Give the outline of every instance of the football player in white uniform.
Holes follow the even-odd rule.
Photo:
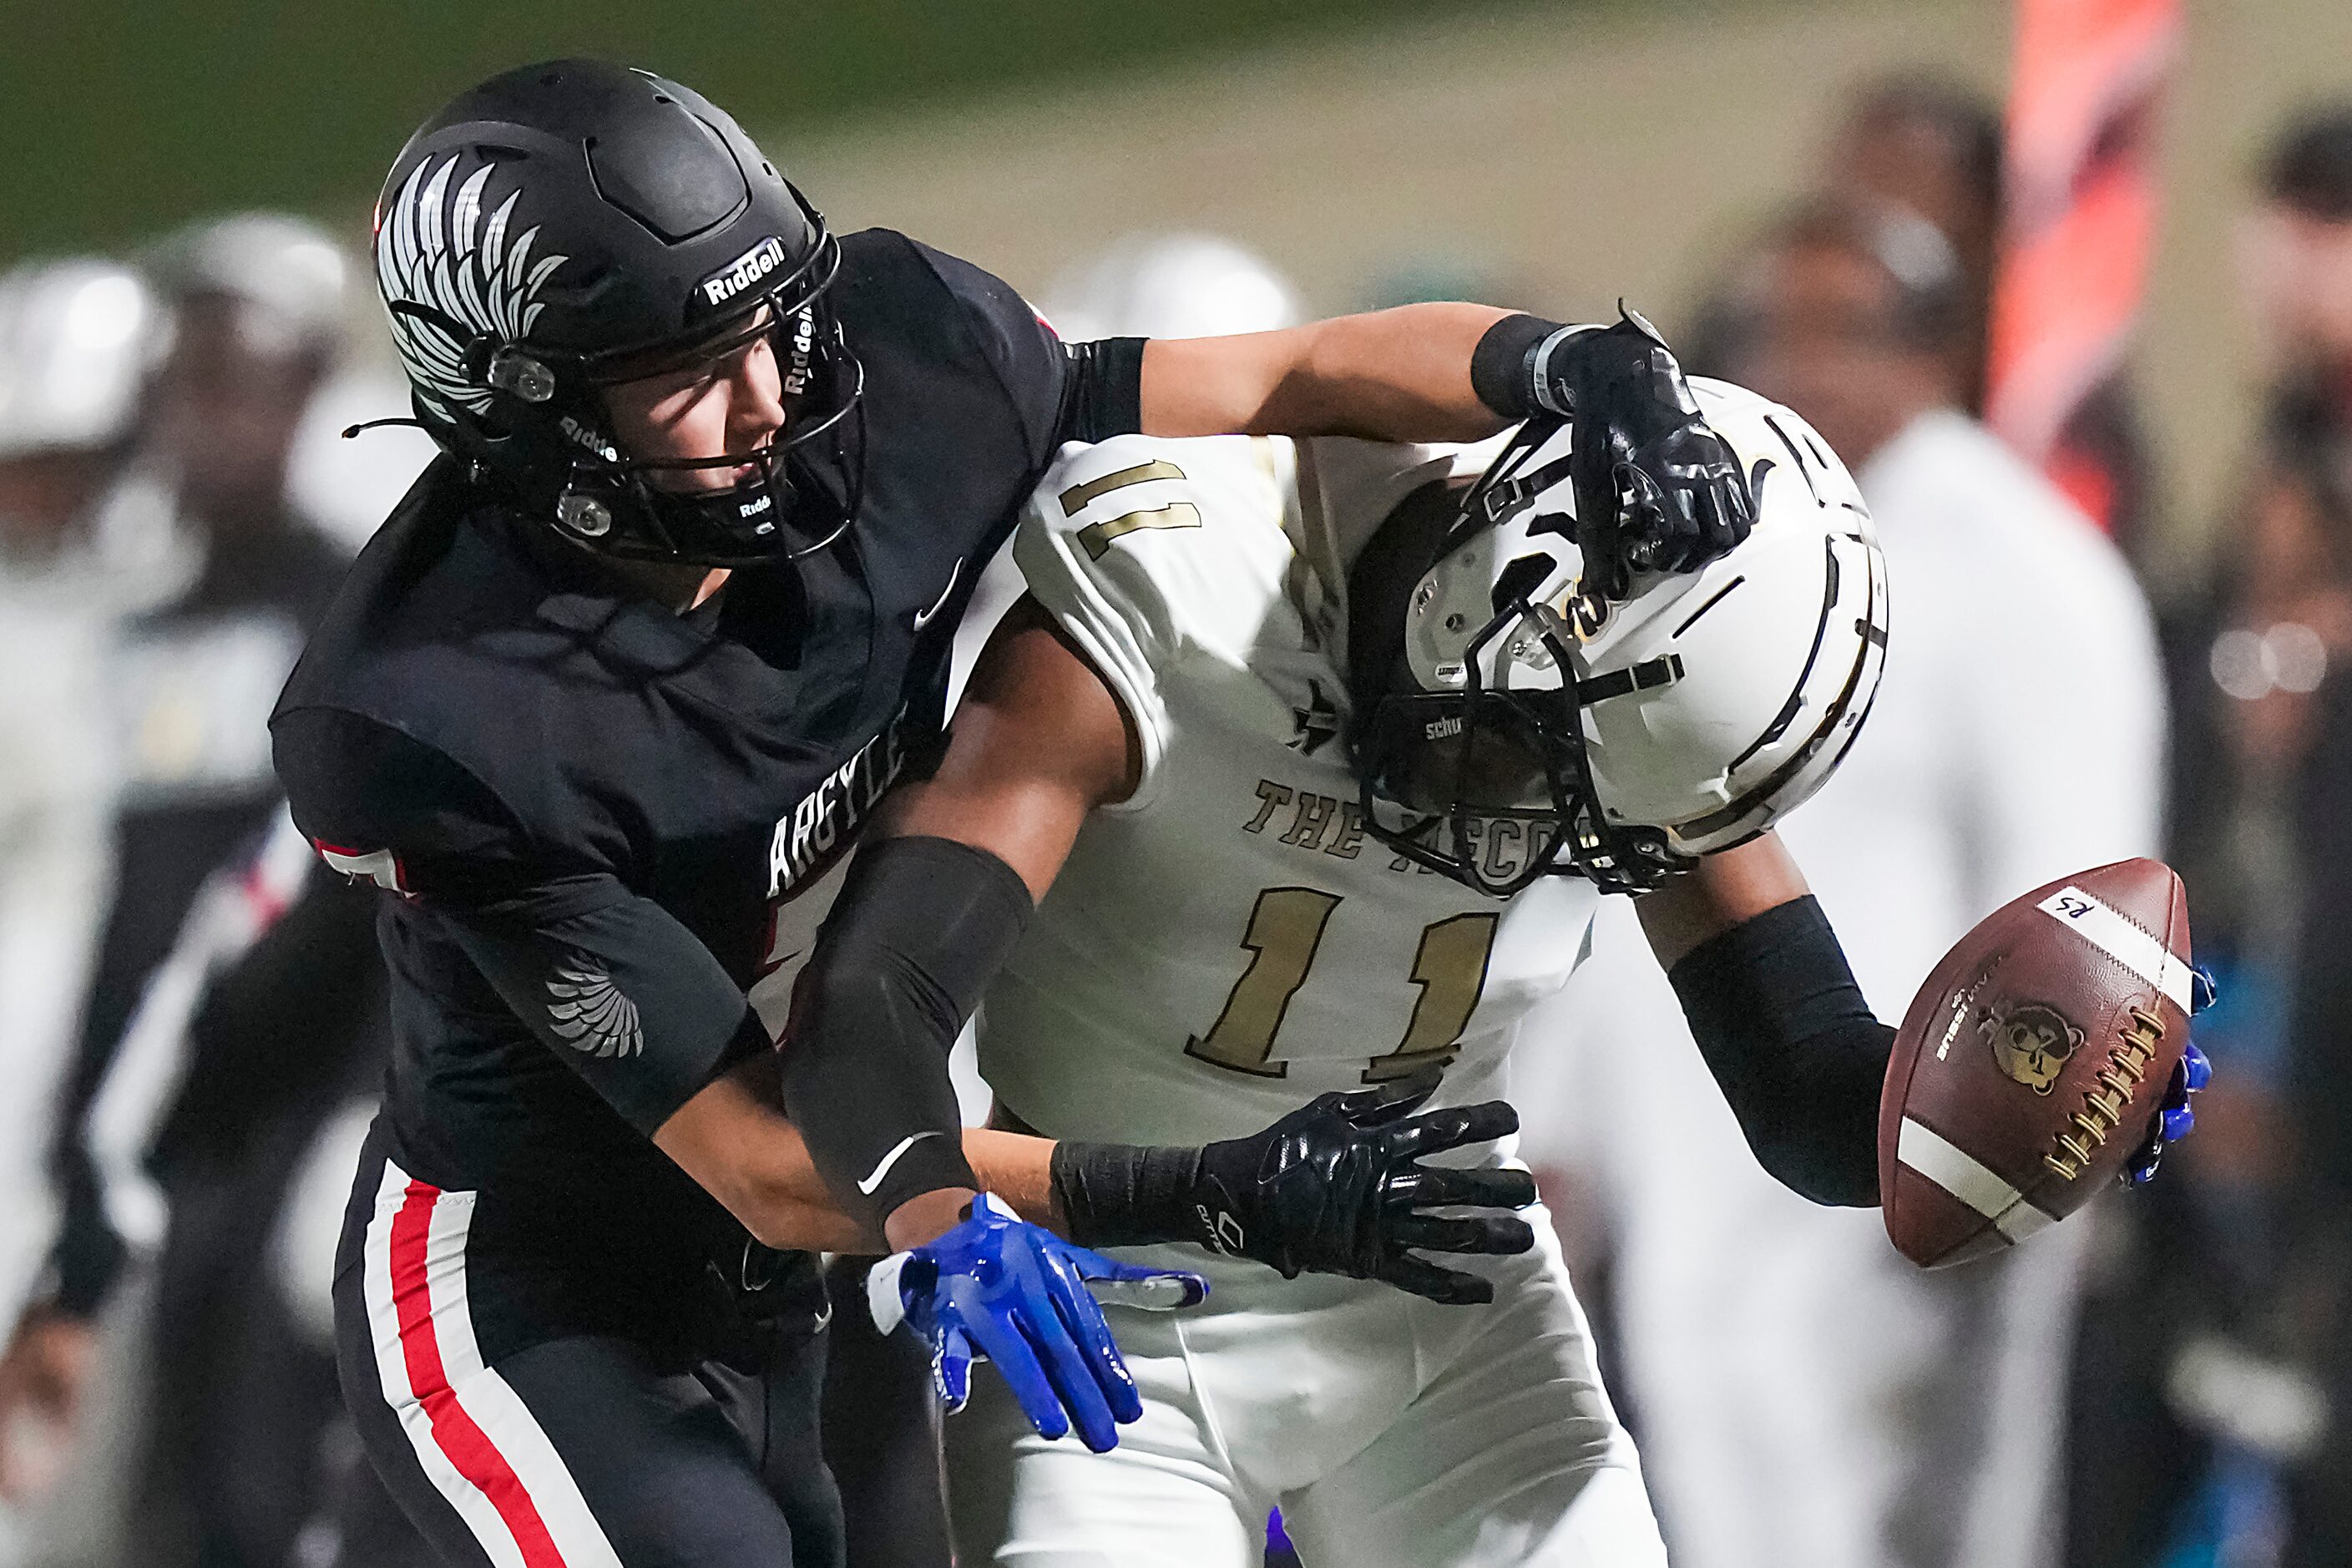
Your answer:
[[[1748,472],[1758,519],[1748,541],[1694,572],[1664,574],[1579,551],[1576,518],[1631,501],[1559,418],[1528,425],[1496,457],[1324,441],[1121,439],[1067,450],[1030,506],[1015,546],[1030,593],[992,640],[939,772],[899,795],[887,830],[962,840],[1002,857],[1042,899],[981,1012],[981,1059],[1004,1129],[1054,1138],[1052,1222],[1092,1246],[1135,1240],[1098,1215],[1189,1206],[1204,1246],[1139,1247],[1122,1256],[1206,1272],[1206,1305],[1172,1316],[1111,1310],[1145,1412],[1108,1456],[1042,1440],[991,1384],[946,1427],[951,1512],[967,1563],[1252,1564],[1271,1504],[1310,1563],[1654,1565],[1664,1560],[1633,1451],[1602,1390],[1584,1323],[1545,1218],[1413,1216],[1379,1237],[1335,1236],[1311,1263],[1251,1236],[1197,1169],[1168,1170],[1141,1145],[1190,1145],[1425,1095],[1440,1109],[1496,1098],[1519,1017],[1574,971],[1601,891],[1645,889],[1645,922],[1693,1012],[1696,1033],[1768,1169],[1822,1202],[1874,1203],[1876,1099],[1891,1034],[1863,1005],[1828,928],[1768,826],[1824,778],[1864,720],[1885,654],[1887,588],[1871,522],[1843,466],[1796,416],[1732,386],[1696,382],[1696,407]],[[1508,1166],[1507,1139],[1392,1179],[1400,1203],[1444,1204],[1454,1164]]]

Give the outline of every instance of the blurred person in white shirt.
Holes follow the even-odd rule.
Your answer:
[[[1875,1213],[1809,1206],[1760,1176],[1692,1051],[1673,994],[1646,965],[1606,962],[1641,942],[1629,910],[1604,909],[1590,963],[1556,1014],[1561,1046],[1514,1083],[1532,1163],[1573,1171],[1612,1234],[1620,1366],[1669,1542],[1683,1568],[2040,1568],[2056,1562],[2063,1397],[2083,1250],[2095,1218],[1990,1263],[1925,1274],[1893,1251]],[[2051,485],[1960,410],[1948,337],[1966,326],[1965,274],[1938,230],[1906,209],[1822,197],[1775,225],[1711,312],[1716,357],[1706,367],[1788,404],[1812,422],[1853,470],[1880,528],[1899,626],[1874,714],[1835,780],[1784,826],[1875,1010],[1898,1017],[1938,956],[1976,921],[2019,893],[2069,871],[2157,849],[2165,724],[2158,662],[2147,608],[2121,556]]]
[[[169,552],[160,505],[124,478],[131,414],[157,310],[137,276],[112,262],[79,258],[26,264],[0,277],[0,664],[9,674],[0,684],[0,1334],[9,1345],[0,1361],[0,1562],[10,1558],[15,1505],[41,1489],[43,1459],[65,1443],[66,1390],[91,1353],[86,1331],[40,1316],[19,1321],[40,1283],[58,1209],[46,1170],[61,1080],[70,1058],[112,869],[110,820],[116,767],[101,710],[104,648],[114,618],[153,587]]]

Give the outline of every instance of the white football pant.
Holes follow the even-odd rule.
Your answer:
[[[1570,1291],[1548,1214],[1528,1210],[1538,1245],[1528,1255],[1472,1264],[1497,1285],[1491,1306],[1442,1307],[1381,1284],[1310,1274],[1288,1282],[1261,1266],[1176,1247],[1119,1249],[1125,1259],[1206,1273],[1213,1293],[1200,1308],[1165,1314],[1107,1308],[1111,1326],[1143,1396],[1143,1415],[1108,1456],[1035,1436],[999,1377],[976,1370],[968,1408],[944,1421],[950,1510],[961,1563],[1037,1568],[1258,1568],[1268,1510],[1278,1503],[1288,1532],[1309,1568],[1664,1568],[1665,1558],[1633,1446],[1601,1384],[1584,1315]]]

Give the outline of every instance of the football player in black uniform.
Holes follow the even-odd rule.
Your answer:
[[[803,1247],[898,1252],[887,1291],[955,1383],[975,1352],[994,1361],[1041,1429],[1107,1447],[1139,1406],[1087,1284],[1178,1302],[1195,1282],[1114,1266],[1015,1217],[996,1195],[1049,1215],[1044,1142],[960,1133],[942,1051],[1029,900],[1003,864],[949,840],[908,838],[853,861],[861,825],[891,782],[937,752],[951,634],[974,580],[1060,445],[1133,430],[1474,438],[1539,406],[1648,410],[1613,436],[1627,559],[1664,567],[1711,557],[1746,532],[1748,495],[1735,462],[1691,409],[1601,393],[1654,380],[1673,361],[1643,327],[1578,330],[1472,305],[1429,305],[1231,340],[1065,344],[994,277],[886,229],[839,237],[721,110],[654,75],[576,60],[515,69],[462,95],[415,134],[394,166],[376,216],[375,268],[420,419],[444,450],[358,561],[282,696],[272,727],[293,814],[330,864],[380,885],[395,1039],[386,1100],[354,1190],[337,1279],[341,1375],[370,1455],[405,1509],[453,1563],[827,1563],[838,1560],[838,1510],[814,1444],[822,1295]],[[1257,1256],[1367,1272],[1387,1267],[1386,1226],[1410,1209],[1413,1157],[1503,1131],[1504,1106],[1423,1115],[1352,1102],[1187,1158]],[[833,952],[867,959],[805,966],[827,913]],[[1526,1246],[1525,1226],[1495,1218],[1495,1246]]]

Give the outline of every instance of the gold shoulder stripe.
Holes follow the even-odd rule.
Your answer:
[[[1133,512],[1080,529],[1076,536],[1091,560],[1100,560],[1114,541],[1129,532],[1148,529],[1200,528],[1202,520],[1196,508],[1189,503],[1180,502],[1156,510]]]
[[[1116,489],[1157,479],[1183,479],[1184,473],[1171,462],[1157,460],[1122,469],[1064,490],[1058,498],[1066,517],[1074,517],[1091,501]]]

